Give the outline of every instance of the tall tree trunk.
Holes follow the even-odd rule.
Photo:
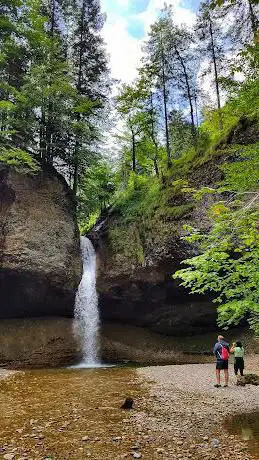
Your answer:
[[[166,83],[165,70],[165,59],[163,45],[162,37],[160,37],[160,41],[162,56],[161,54],[162,60],[162,75],[163,95],[164,114],[165,124],[166,143],[166,147],[167,157],[168,167],[172,166],[171,165],[171,161],[170,142],[169,135],[168,118],[167,97]]]
[[[154,145],[155,151],[155,155],[153,160],[154,162],[154,166],[155,172],[157,177],[159,177],[159,171],[157,159],[158,157],[158,145],[156,139],[154,121],[154,113],[153,96],[151,92],[150,96],[151,114],[151,137]]]
[[[166,84],[165,79],[165,75],[164,64],[163,66],[163,71],[162,69],[163,75],[163,95],[164,113],[165,123],[166,143],[166,147],[168,163],[168,167],[172,166],[171,165],[171,160],[170,143],[169,136],[168,117],[167,101]]]
[[[199,127],[199,123],[198,108],[197,97],[196,90],[194,96],[195,105],[196,121],[196,126],[198,130]]]
[[[217,99],[217,103],[219,114],[219,125],[221,131],[223,128],[222,116],[221,111],[220,91],[219,90],[218,78],[217,61],[215,51],[214,35],[213,31],[212,22],[210,15],[209,16],[209,27],[211,42],[212,52],[212,56],[214,68],[215,80],[216,91]]]
[[[132,168],[133,172],[136,172],[136,141],[135,134],[132,129]]]
[[[53,119],[53,110],[54,112],[53,102],[51,101],[51,97],[49,96],[48,106],[48,110],[46,126],[46,159],[47,163],[52,164],[53,162],[53,158],[54,154],[53,149],[53,130],[54,126]],[[54,35],[55,25],[56,5],[55,1],[57,0],[52,0],[51,3],[51,7],[50,30],[50,35],[53,40]],[[52,81],[52,77],[51,72],[49,76],[50,78],[49,84],[51,87]],[[50,56],[50,65],[52,61],[54,57]]]
[[[174,47],[175,51],[180,62],[182,67],[186,84],[186,87],[187,93],[190,109],[191,122],[192,130],[192,134],[194,138],[196,135],[195,127],[194,112],[193,107],[192,98],[189,80],[186,67],[183,59],[181,55],[176,46]]]
[[[78,184],[78,179],[79,167],[78,152],[79,148],[78,143],[78,141],[76,141],[75,148],[75,154],[76,152],[74,159],[74,164],[73,181],[73,191],[75,195],[77,194]]]
[[[252,29],[254,37],[254,39],[255,39],[258,32],[258,21],[254,12],[253,6],[251,2],[251,0],[248,0],[249,8],[249,14],[251,22]]]
[[[52,38],[54,36],[55,20],[55,0],[52,0],[51,3],[51,30],[50,30]]]
[[[154,168],[156,176],[159,177],[159,170],[158,166],[157,159],[155,156],[153,160],[154,164]]]
[[[45,112],[44,101],[43,101],[41,110],[40,129],[40,153],[41,159],[43,164],[47,162],[46,142],[46,121]]]
[[[80,39],[79,62],[78,67],[77,90],[80,95],[82,91],[82,70],[83,48],[83,40],[84,22],[85,18],[86,0],[83,0],[82,7],[80,23]],[[76,195],[78,187],[79,164],[79,160],[80,142],[78,136],[79,135],[76,135],[76,139],[74,151],[74,171],[73,190]],[[78,123],[79,121],[80,123],[81,118],[79,113],[76,118]]]

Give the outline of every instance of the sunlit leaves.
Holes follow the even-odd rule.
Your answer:
[[[35,173],[39,170],[39,166],[37,162],[32,157],[29,153],[18,148],[13,148],[7,149],[0,149],[0,162],[1,162],[12,168],[18,172],[23,173],[28,173],[30,174]]]
[[[216,203],[210,208],[210,216],[212,220],[212,226],[209,232],[205,232],[189,227],[184,227],[187,234],[184,239],[188,242],[198,244],[200,250],[200,254],[183,262],[187,267],[175,273],[174,278],[182,279],[182,286],[189,288],[191,293],[210,294],[214,295],[214,301],[218,306],[218,321],[220,326],[228,327],[233,324],[238,324],[243,318],[247,318],[255,332],[259,334],[259,309],[258,305],[259,295],[259,200],[258,162],[259,157],[258,144],[247,146],[234,146],[231,153],[235,152],[237,161],[223,166],[225,179],[221,187],[217,188],[217,193],[231,191],[230,200]]]

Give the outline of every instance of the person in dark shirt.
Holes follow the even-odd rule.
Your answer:
[[[229,375],[228,369],[229,351],[229,344],[225,341],[223,336],[219,334],[218,339],[218,340],[213,349],[213,353],[216,357],[216,382],[215,387],[217,388],[221,387],[220,380],[220,374],[221,370],[225,370],[224,371],[225,382],[224,387],[228,387]]]

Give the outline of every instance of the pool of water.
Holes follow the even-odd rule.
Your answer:
[[[239,414],[232,417],[227,420],[226,426],[230,434],[238,435],[242,441],[247,441],[249,449],[251,449],[252,453],[259,459],[259,412],[255,412],[253,413]]]
[[[120,459],[126,454],[130,454],[132,447],[139,435],[140,428],[131,423],[131,418],[137,411],[123,411],[121,407],[126,397],[131,397],[137,403],[143,392],[136,377],[135,370],[128,368],[114,368],[110,368],[37,370],[17,374],[11,378],[0,381],[0,431],[1,435],[0,444],[0,456],[7,453],[15,454],[15,458],[24,458],[32,460],[84,460],[89,457],[96,460],[107,459]],[[148,446],[143,449],[146,458],[151,458]]]

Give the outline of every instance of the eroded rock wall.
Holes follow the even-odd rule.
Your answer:
[[[79,235],[75,215],[75,204],[70,190],[65,181],[53,168],[49,168],[32,175],[19,173],[5,166],[0,164],[0,296],[1,300],[0,313],[1,318],[56,315],[61,316],[71,316],[73,312],[75,294],[81,275],[81,263],[79,241]]]

